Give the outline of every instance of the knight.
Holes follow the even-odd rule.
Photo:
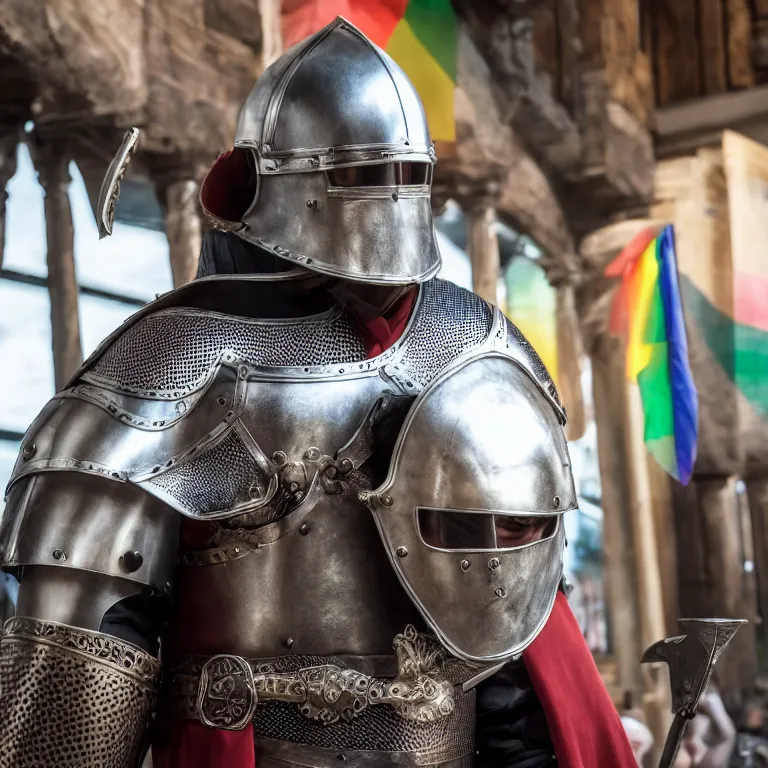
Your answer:
[[[20,582],[16,609],[0,639],[0,768],[138,768],[151,744],[155,768],[264,768],[360,766],[542,766],[609,768],[635,765],[631,751],[563,593],[564,514],[578,505],[563,427],[567,418],[552,380],[530,344],[499,310],[467,291],[435,277],[441,263],[429,204],[435,155],[419,96],[397,64],[341,17],[276,60],[258,80],[241,113],[234,147],[211,167],[200,198],[215,227],[206,234],[197,279],[145,306],[108,337],[29,427],[8,487],[0,531],[0,565]]]

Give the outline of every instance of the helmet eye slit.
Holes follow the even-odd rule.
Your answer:
[[[394,162],[327,169],[326,173],[330,185],[337,187],[376,187],[422,185],[430,183],[431,167],[430,163],[404,162]]]
[[[555,531],[557,524],[556,516],[522,515],[515,516],[481,512],[469,512],[423,508],[419,508],[417,515],[418,533],[426,545],[440,549],[458,551],[477,550],[512,549],[539,541],[550,537]]]

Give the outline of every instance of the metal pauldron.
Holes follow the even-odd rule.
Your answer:
[[[148,741],[148,729],[156,708],[161,662],[139,649],[112,636],[36,619],[19,617],[10,619],[5,625],[0,642],[0,768],[30,768],[43,765],[61,768],[137,768]]]
[[[478,667],[452,659],[433,637],[421,633],[409,625],[403,633],[396,636],[393,643],[397,659],[397,676],[393,679],[379,678],[333,664],[316,665],[289,672],[278,672],[273,665],[230,655],[215,655],[205,662],[199,675],[181,684],[178,679],[174,687],[177,699],[187,698],[187,705],[177,700],[176,706],[209,727],[228,730],[242,730],[252,719],[260,702],[277,701],[295,704],[303,716],[324,725],[353,720],[371,706],[390,706],[401,718],[418,723],[433,723],[452,715],[456,705],[454,687],[478,674]],[[188,700],[194,696],[194,705]]]

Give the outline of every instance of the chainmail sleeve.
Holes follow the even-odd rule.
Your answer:
[[[138,768],[144,753],[159,686],[160,662],[135,646],[104,634],[30,618],[12,618],[6,623],[0,643],[0,768]]]

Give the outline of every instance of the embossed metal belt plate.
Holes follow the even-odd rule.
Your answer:
[[[217,655],[209,659],[203,666],[200,679],[196,708],[197,715],[202,723],[209,727],[235,731],[244,729],[253,718],[258,702],[253,672],[247,661],[241,657],[232,655]]]

